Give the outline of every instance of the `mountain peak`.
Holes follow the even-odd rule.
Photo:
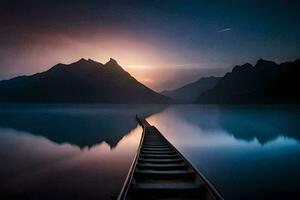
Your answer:
[[[86,62],[88,61],[84,58],[82,58],[76,62],[74,63],[81,63]]]
[[[108,62],[104,64],[107,65],[114,65],[112,66],[117,65],[119,66],[118,62],[114,59],[112,58],[110,58]]]
[[[112,59],[104,65],[92,60],[82,59],[70,64],[58,64],[47,71],[39,73],[29,76],[12,79],[0,83],[0,102],[36,102],[59,103],[166,103],[170,102],[170,99],[153,91],[133,78],[129,73],[122,69],[114,59]]]
[[[265,60],[261,58],[257,61],[257,62],[255,66],[255,67],[257,70],[261,70],[266,71],[271,70],[276,67],[278,66],[275,62],[267,60]]]
[[[263,65],[277,65],[275,62],[267,60],[265,60],[261,58],[258,60],[257,61],[256,66]]]
[[[74,64],[88,64],[89,63],[100,64],[102,64],[91,59],[89,59],[81,58],[81,59],[73,63],[71,63],[71,65]]]
[[[110,61],[112,61],[116,62],[116,60],[112,58],[110,58]]]
[[[124,72],[124,70],[117,62],[117,61],[112,58],[110,58],[110,59],[107,63],[106,62],[104,66],[108,69],[120,72]]]
[[[244,63],[246,64],[240,65],[235,66],[232,70],[233,73],[248,72],[252,70],[253,66],[249,63]]]
[[[73,66],[73,65],[77,66],[80,65],[84,65],[90,62],[86,59],[84,58],[83,58],[79,59],[79,60],[74,62],[70,64],[67,65]]]
[[[70,65],[77,64],[84,65],[99,66],[103,66],[103,64],[94,60],[93,60],[89,58],[87,59],[82,58],[76,62],[70,64]]]

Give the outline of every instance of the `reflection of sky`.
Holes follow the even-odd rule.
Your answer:
[[[278,145],[291,144],[297,143],[298,142],[294,139],[282,136],[279,136],[275,139],[270,141],[265,145],[262,146],[256,138],[250,141],[245,141],[241,139],[236,139],[232,134],[225,130],[220,127],[217,129],[212,129],[206,130],[194,125],[184,121],[184,119],[180,122],[176,119],[174,125],[166,127],[164,123],[160,123],[160,122],[165,120],[155,116],[148,118],[154,124],[159,123],[159,127],[160,127],[162,132],[167,134],[169,138],[175,143],[181,146],[197,147],[201,146],[205,147],[210,146],[210,147],[215,146],[242,146],[246,145],[250,147],[251,146],[259,147],[270,146]],[[173,121],[172,117],[168,116],[168,120]]]
[[[289,136],[289,130],[294,130],[296,127],[288,127],[294,125],[286,123],[290,118],[287,116],[280,116],[281,118],[275,117],[279,114],[284,114],[276,110],[268,116],[263,112],[254,113],[255,109],[250,110],[249,111],[243,109],[230,112],[216,106],[171,106],[162,112],[151,116],[147,119],[152,123],[159,127],[161,131],[165,134],[172,140],[179,145],[198,146],[234,146],[250,145],[263,146],[281,144],[291,144],[298,141]],[[261,142],[257,138],[266,138],[266,141]],[[270,121],[276,122],[276,125],[270,123]],[[291,112],[290,115],[294,115]]]
[[[71,199],[75,196],[81,199],[110,199],[112,194],[119,192],[121,188],[136,151],[140,138],[142,130],[137,124],[135,117],[137,113],[148,116],[163,109],[164,105],[150,105],[146,107],[142,105],[45,105],[0,104],[0,199],[10,199],[5,196],[19,198],[18,194],[22,198],[53,199]]]
[[[0,127],[4,127],[29,133],[33,135],[41,136],[45,137],[54,142],[60,144],[66,143],[73,144],[82,148],[86,147],[90,147],[103,141],[109,144],[112,148],[116,146],[119,140],[131,130],[136,127],[137,123],[135,116],[138,113],[145,116],[148,116],[163,109],[164,105],[149,105],[146,107],[142,105],[19,105],[12,104],[6,105],[0,104]]]
[[[72,194],[84,199],[110,199],[111,194],[119,191],[127,174],[140,139],[141,127],[136,127],[135,123],[134,114],[142,109],[132,110],[120,105],[116,110],[102,107],[99,111],[96,106],[89,109],[41,109],[35,109],[33,113],[31,107],[27,111],[18,109],[14,112],[2,109],[2,116],[11,116],[10,120],[3,118],[2,125],[9,128],[0,128],[0,194],[11,190],[15,194],[33,194],[43,200],[46,196],[50,199],[68,199]],[[161,112],[148,117],[149,122],[157,127],[192,163],[199,170],[230,200],[241,199],[280,199],[279,193],[285,194],[285,199],[290,199],[287,193],[292,194],[300,190],[299,179],[300,157],[300,147],[297,132],[297,119],[298,113],[292,109],[273,107],[255,107],[247,108],[236,106],[228,109],[216,106],[176,105],[167,108]],[[114,128],[110,129],[100,126],[95,129],[98,140],[92,145],[79,148],[79,144],[70,145],[71,138],[64,138],[63,142],[51,140],[50,136],[54,130],[64,129],[62,133],[74,124],[87,121],[91,124],[97,124],[101,119],[106,119],[103,124],[109,121],[116,127],[126,121],[127,129],[125,137],[123,132],[117,131],[122,139],[118,141],[116,147],[111,149],[110,145],[105,142],[100,141],[100,134],[107,132],[109,137],[113,137]],[[39,134],[33,135],[28,128],[36,128],[36,123],[43,115],[47,115],[46,122],[53,121],[49,125],[56,124],[58,116],[64,123],[64,127],[48,130],[49,134]],[[66,124],[66,120],[73,116],[81,116],[80,120]],[[20,116],[28,116],[32,119],[18,127],[16,121],[27,121]],[[244,131],[247,126],[260,125],[248,129],[245,138]],[[78,137],[86,133],[83,128],[78,131]],[[106,117],[94,119],[97,113]],[[121,116],[120,120],[112,120],[116,117]],[[279,179],[285,185],[277,184]],[[45,129],[44,123],[38,123]],[[7,111],[11,115],[3,115]],[[132,124],[132,128],[128,127],[128,123]],[[270,129],[267,124],[273,125]],[[156,109],[157,113],[162,109]]]
[[[74,196],[90,199],[109,199],[112,194],[119,191],[127,174],[140,139],[141,133],[141,127],[138,126],[132,130],[118,142],[117,147],[113,149],[105,142],[95,145],[90,148],[87,147],[82,149],[76,146],[67,144],[58,144],[40,136],[35,136],[25,132],[21,132],[9,129],[0,129],[0,181],[0,193],[5,194],[9,191],[13,191],[14,195],[23,194],[30,194],[31,197],[36,196],[42,199],[65,199]]]
[[[287,108],[282,108],[289,112],[283,112],[281,108],[277,106],[266,108],[260,106],[244,109],[244,107],[235,107],[227,110],[223,108],[215,106],[186,106],[177,105],[169,107],[162,112],[148,117],[148,121],[159,129],[191,162],[194,166],[206,176],[220,192],[224,195],[225,199],[236,200],[240,200],[287,199],[292,199],[293,194],[299,195],[300,187],[298,183],[300,176],[299,167],[300,169],[300,145],[298,141],[298,136],[291,133],[299,127],[292,121],[297,119],[297,111],[291,111]],[[258,124],[254,127],[246,127]],[[243,131],[247,131],[245,136]],[[272,126],[270,129],[267,125]],[[285,184],[278,184],[280,182]]]

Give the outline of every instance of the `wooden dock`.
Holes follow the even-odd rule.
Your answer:
[[[143,128],[142,138],[136,155],[122,189],[118,197],[119,200],[130,199],[192,199],[215,200],[221,200],[223,199],[217,191],[183,156],[158,130],[156,127],[152,126],[143,118],[136,116],[139,123]]]

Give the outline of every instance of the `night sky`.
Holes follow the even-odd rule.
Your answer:
[[[254,63],[259,58],[269,59],[278,62],[294,60],[300,56],[300,1],[215,1],[154,1],[72,1],[60,0],[27,1],[1,0],[0,5],[0,79],[6,79],[17,75],[30,74],[46,70],[57,63],[71,63],[83,57],[93,59],[103,63],[107,62],[110,57],[114,58],[127,70],[139,80],[157,90],[174,88],[186,82],[194,80],[201,76],[211,75],[222,75],[234,65],[247,62]]]

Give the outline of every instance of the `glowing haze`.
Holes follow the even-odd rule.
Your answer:
[[[82,58],[90,58],[103,63],[107,62],[111,56],[136,78],[155,90],[172,89],[203,76],[212,75],[221,75],[235,64],[241,64],[245,62],[252,62],[261,57],[274,60],[278,62],[295,59],[299,56],[300,48],[299,23],[292,23],[300,20],[298,12],[299,8],[299,2],[269,1],[215,1],[211,2],[195,1],[132,1],[128,2],[108,1],[73,1],[69,0],[55,1],[23,1],[5,0],[0,2],[0,79],[5,79],[24,74],[31,74],[45,70],[58,63],[70,63]]]

